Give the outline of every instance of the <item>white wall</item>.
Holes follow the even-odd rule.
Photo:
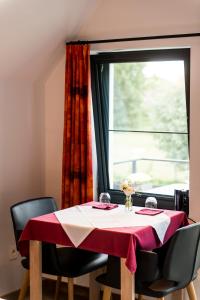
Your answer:
[[[82,27],[77,38],[89,39],[126,37],[146,35],[167,34],[178,33],[199,32],[200,26],[200,4],[198,0],[175,0],[171,1],[149,0],[101,0],[97,2],[95,11],[82,23]]]
[[[43,167],[44,161],[43,157],[44,151],[40,134],[43,130],[40,115],[40,105],[34,97],[34,88],[33,83],[15,80],[13,81],[2,82],[0,86],[0,138],[1,142],[0,149],[0,202],[0,238],[1,242],[0,261],[0,295],[12,290],[17,289],[21,283],[21,277],[22,269],[20,266],[19,259],[16,261],[9,261],[9,249],[15,243],[9,210],[10,205],[27,198],[43,195],[44,185]]]
[[[44,103],[45,107],[44,112],[44,118],[45,134],[44,138],[45,146],[45,190],[46,194],[51,195],[57,199],[59,204],[61,201],[61,192],[62,170],[62,158],[63,136],[64,110],[64,104],[65,68],[65,47],[63,47],[63,50],[59,59],[55,67],[48,75],[49,75],[44,85]]]

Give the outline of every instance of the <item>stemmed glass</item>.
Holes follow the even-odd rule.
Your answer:
[[[102,193],[101,193],[99,197],[99,202],[102,204],[109,204],[110,202],[110,198],[111,200],[109,193],[104,193],[106,192]]]
[[[157,208],[157,201],[155,197],[147,197],[146,201],[145,202],[145,207],[150,208]]]

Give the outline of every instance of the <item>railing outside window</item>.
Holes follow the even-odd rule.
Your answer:
[[[147,158],[136,158],[136,159],[113,162],[114,171],[116,167],[120,171],[123,177],[123,166],[128,165],[129,173],[136,185],[137,191],[149,192],[153,192],[158,190],[162,195],[162,189],[165,194],[168,189],[170,195],[174,191],[170,192],[170,183],[166,181],[167,182],[157,183],[152,181],[148,171],[146,174],[144,170],[145,169],[141,170],[140,163],[146,162],[159,163],[159,165],[163,163],[168,164],[168,162],[173,169],[172,174],[173,187],[173,191],[176,184],[178,188],[188,188],[188,179],[186,175],[181,182],[179,176],[181,168],[182,172],[185,168],[187,171],[189,162],[188,160],[163,159]],[[118,177],[113,176],[113,189],[119,189],[121,179],[118,179]]]

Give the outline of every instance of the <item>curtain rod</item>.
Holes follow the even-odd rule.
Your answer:
[[[178,34],[166,35],[148,36],[137,37],[121,38],[110,39],[98,40],[88,40],[86,41],[82,40],[66,42],[66,45],[85,44],[92,44],[107,43],[124,42],[135,41],[144,40],[163,39],[179,38],[192,37],[196,37],[200,36],[200,33],[188,33],[186,34]]]

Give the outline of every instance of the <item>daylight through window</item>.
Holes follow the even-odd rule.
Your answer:
[[[120,184],[124,178],[129,177],[134,181],[138,192],[168,195],[174,195],[174,189],[188,189],[189,181],[188,121],[189,95],[188,91],[189,79],[187,65],[189,58],[189,49],[184,49],[173,50],[147,51],[115,54],[97,55],[97,62],[93,57],[93,81],[96,77],[96,84],[93,84],[93,97],[98,98],[95,107],[95,111],[99,115],[96,120],[96,131],[98,126],[97,143],[103,144],[97,154],[103,149],[100,159],[105,155],[105,160],[101,168],[103,176],[107,177],[104,183],[111,190],[120,190]],[[94,86],[98,88],[99,93],[94,92]],[[96,72],[94,66],[94,60],[96,64]]]

